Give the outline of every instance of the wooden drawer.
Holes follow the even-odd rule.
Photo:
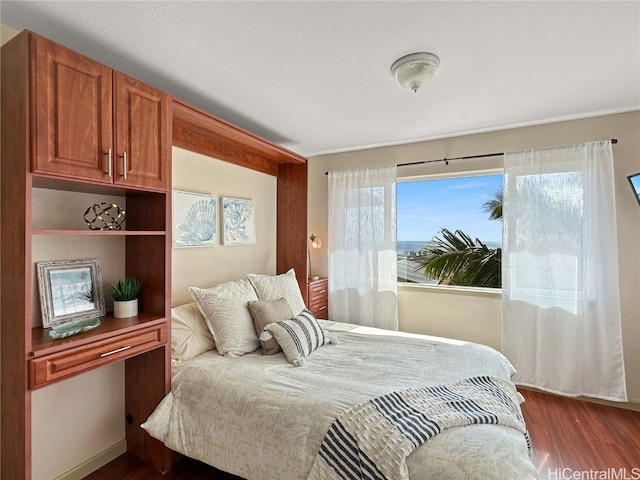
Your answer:
[[[327,278],[321,278],[314,281],[310,281],[308,284],[308,309],[317,317],[323,319],[327,319],[328,315],[328,282]]]
[[[123,360],[165,345],[168,338],[166,325],[162,324],[146,329],[125,334],[61,352],[29,360],[30,375],[29,382],[32,389],[41,387],[48,384],[83,372],[101,366]]]

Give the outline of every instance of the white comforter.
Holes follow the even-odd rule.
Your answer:
[[[349,408],[373,397],[406,388],[447,383],[468,377],[486,375],[509,379],[515,370],[503,355],[485,346],[417,335],[406,335],[333,322],[322,322],[322,326],[338,339],[339,343],[325,345],[310,355],[305,366],[295,367],[288,363],[282,353],[265,357],[258,352],[232,359],[208,352],[174,367],[172,390],[143,425],[148,432],[174,450],[249,480],[306,480],[324,435],[335,418]],[[410,479],[477,479],[524,480],[538,478],[530,461],[525,436],[513,428],[496,425],[473,425],[445,430],[412,453],[407,460]]]

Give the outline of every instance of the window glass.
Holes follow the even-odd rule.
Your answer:
[[[415,181],[400,181],[397,186],[397,229],[398,281],[428,284],[500,287],[502,226],[500,209],[498,219],[490,219],[490,212],[493,207],[502,205],[501,197],[503,182],[503,174],[431,179]],[[426,277],[424,268],[428,261],[430,267]]]

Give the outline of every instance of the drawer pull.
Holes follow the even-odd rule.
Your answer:
[[[321,294],[326,293],[327,290],[325,289],[321,290],[320,290],[316,293]]]
[[[125,346],[120,348],[104,353],[103,353],[99,356],[102,358],[121,352],[127,350],[131,348],[131,346]]]

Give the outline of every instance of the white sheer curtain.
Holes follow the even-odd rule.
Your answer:
[[[618,248],[614,192],[612,148],[609,140],[570,146],[504,154],[503,248],[503,351],[519,371],[513,380],[517,383],[571,396],[583,395],[617,401],[627,401],[622,346],[618,267]]]
[[[329,172],[329,263],[328,267],[329,285],[329,319],[394,330],[398,330],[396,231],[396,166],[334,172]]]

